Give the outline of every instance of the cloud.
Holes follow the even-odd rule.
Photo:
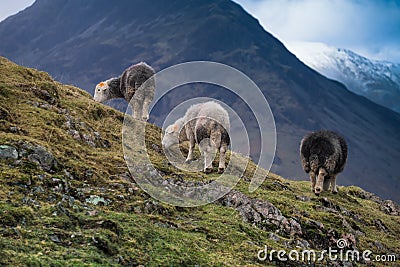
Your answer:
[[[395,0],[391,1],[334,0],[327,1],[313,0],[235,0],[254,16],[259,19],[264,28],[285,43],[297,41],[316,42],[322,42],[333,46],[351,49],[366,56],[400,62],[400,2]]]
[[[0,1],[0,21],[4,20],[6,18],[11,15],[13,15],[17,13],[27,7],[33,4],[34,1],[35,3],[35,0],[26,0],[10,1],[6,1],[2,0],[4,1]]]

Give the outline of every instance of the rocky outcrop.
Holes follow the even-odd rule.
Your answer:
[[[0,159],[8,159],[13,160],[15,165],[19,165],[22,160],[25,160],[35,164],[47,172],[53,172],[57,170],[59,165],[57,161],[51,152],[46,148],[40,145],[32,144],[24,141],[20,141],[15,145],[0,145]]]
[[[254,199],[236,190],[233,190],[221,198],[218,202],[223,205],[235,208],[241,215],[244,221],[252,224],[264,230],[277,230],[285,235],[292,236],[302,236],[302,229],[300,224],[295,220],[291,218],[289,219],[283,216],[280,210],[271,203],[265,200]]]
[[[398,204],[391,200],[385,200],[380,203],[380,210],[386,213],[387,214],[396,216],[400,216],[400,207]]]

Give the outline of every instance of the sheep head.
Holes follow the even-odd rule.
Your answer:
[[[180,129],[179,125],[175,123],[167,127],[164,133],[164,135],[162,141],[162,145],[167,149],[176,144],[179,144],[179,133]]]
[[[180,118],[173,124],[167,127],[165,131],[164,132],[164,137],[163,135],[162,143],[163,147],[167,149],[176,144],[179,144],[180,141],[185,141],[187,140],[186,135],[184,128],[184,118]]]
[[[107,81],[105,82],[101,82],[96,86],[93,98],[96,102],[103,102],[109,99],[109,86]]]
[[[115,77],[117,78],[112,78],[98,84],[97,84],[93,98],[96,102],[103,102],[110,99],[122,97],[121,93],[120,92],[120,77]]]

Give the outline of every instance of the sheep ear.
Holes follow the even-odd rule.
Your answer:
[[[176,124],[174,124],[173,127],[173,132],[178,132],[179,130],[179,126]]]

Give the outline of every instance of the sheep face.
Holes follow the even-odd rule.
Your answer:
[[[109,86],[107,82],[101,82],[96,86],[94,95],[93,99],[97,102],[101,102],[100,103],[105,101],[108,100],[109,92]]]
[[[176,144],[179,144],[179,126],[178,124],[175,124],[168,126],[165,131],[162,141],[162,146],[167,149]]]

